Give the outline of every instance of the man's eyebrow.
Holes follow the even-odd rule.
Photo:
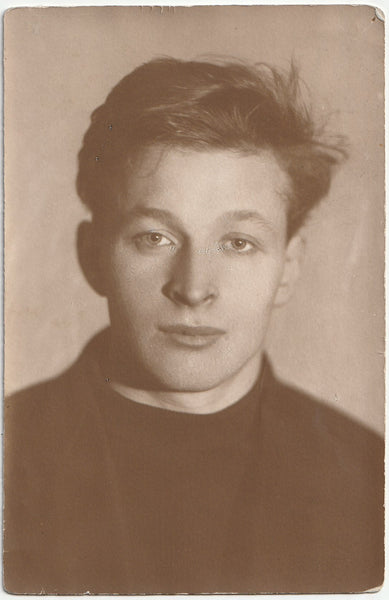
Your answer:
[[[141,205],[136,205],[128,211],[126,211],[126,217],[130,219],[145,217],[151,217],[172,227],[179,228],[183,225],[181,223],[175,214],[168,210],[150,207],[146,207]]]
[[[276,232],[275,231],[275,226],[270,220],[266,218],[260,213],[256,211],[250,210],[232,210],[224,213],[221,219],[227,221],[241,222],[244,221],[250,221],[267,229],[272,233]]]
[[[126,216],[129,220],[137,218],[146,217],[153,218],[173,228],[180,229],[182,228],[182,224],[175,214],[168,210],[151,207],[146,207],[142,205],[136,205],[128,211],[126,211]],[[234,210],[226,212],[217,220],[237,223],[245,221],[250,221],[266,229],[271,233],[275,233],[275,228],[273,223],[258,212],[251,210]]]

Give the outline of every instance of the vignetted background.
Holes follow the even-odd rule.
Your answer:
[[[278,374],[381,432],[383,428],[384,383],[384,315],[383,282],[384,273],[383,26],[372,7],[328,6],[223,6],[182,8],[118,7],[16,9],[5,14],[5,231],[6,255],[5,304],[6,349],[5,384],[7,394],[58,373],[76,358],[84,343],[109,320],[104,300],[89,289],[78,267],[75,246],[75,227],[86,214],[75,192],[77,154],[93,109],[103,102],[110,89],[135,66],[160,55],[190,59],[206,54],[220,54],[287,67],[292,55],[299,65],[318,117],[330,113],[332,130],[350,138],[350,159],[336,174],[329,197],[313,215],[307,229],[307,256],[300,284],[290,304],[275,313],[268,337],[268,347]]]

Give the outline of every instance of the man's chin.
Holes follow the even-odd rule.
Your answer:
[[[155,387],[165,392],[178,393],[195,393],[206,392],[217,388],[230,379],[233,370],[226,370],[222,372],[218,372],[214,369],[205,368],[193,370],[184,367],[188,365],[181,365],[183,366],[152,373],[150,377],[150,381],[152,380],[157,383]]]
[[[201,376],[196,379],[190,378],[177,380],[173,378],[164,378],[164,380],[160,382],[160,390],[165,392],[178,393],[195,393],[206,392],[216,388],[223,383],[224,380],[219,381],[212,378],[204,379]]]
[[[217,373],[194,372],[186,373],[179,367],[173,370],[168,369],[161,371],[161,369],[144,369],[140,366],[137,368],[133,368],[122,369],[117,374],[117,379],[124,385],[135,388],[152,391],[158,391],[168,393],[195,393],[206,392],[216,388],[230,378],[228,373],[217,376]]]

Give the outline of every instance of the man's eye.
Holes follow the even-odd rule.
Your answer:
[[[150,247],[154,247],[173,246],[174,244],[173,240],[172,240],[163,234],[155,231],[151,231],[137,236],[137,240],[138,244],[146,245]]]
[[[243,238],[234,238],[224,243],[223,244],[223,249],[237,252],[241,253],[245,253],[249,252],[255,248],[253,243]]]

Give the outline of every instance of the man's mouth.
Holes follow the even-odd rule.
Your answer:
[[[216,342],[220,337],[227,333],[226,331],[218,328],[207,326],[189,326],[181,324],[175,325],[159,326],[160,331],[166,334],[173,343],[183,346],[201,348],[209,346]]]

